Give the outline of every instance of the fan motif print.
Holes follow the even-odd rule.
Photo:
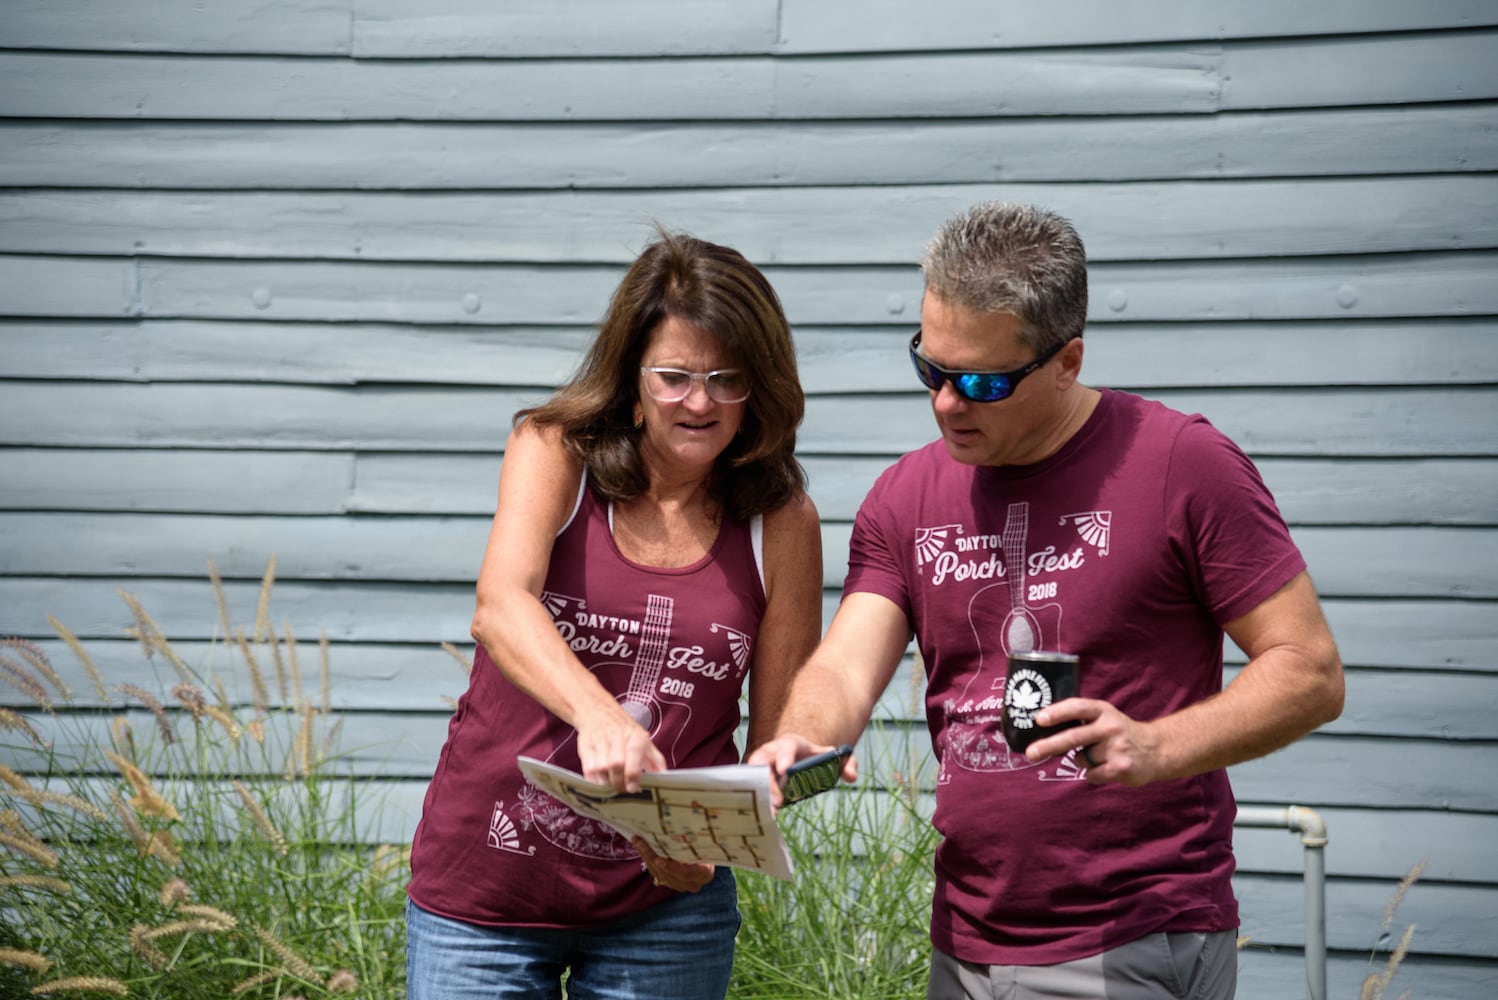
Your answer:
[[[506,813],[501,802],[496,802],[490,820],[487,841],[489,847],[521,854],[534,855],[535,847],[523,848],[516,824]]]
[[[735,668],[736,678],[741,681],[747,672],[751,660],[753,640],[750,636],[743,632],[718,623],[712,623],[709,632],[724,634],[728,641],[730,655]]]
[[[1069,522],[1073,524],[1079,537],[1096,549],[1099,556],[1108,556],[1111,527],[1112,511],[1089,511],[1087,512],[1065,515],[1059,518],[1059,524],[1064,525]]]

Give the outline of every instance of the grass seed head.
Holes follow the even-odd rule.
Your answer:
[[[43,890],[59,895],[70,895],[73,888],[71,884],[61,879],[49,876],[31,875],[5,875],[0,877],[0,888],[29,888]]]
[[[0,833],[0,844],[28,857],[44,867],[51,869],[57,867],[60,860],[58,854],[49,847],[43,843],[31,841],[10,833]]]
[[[256,937],[268,948],[279,957],[289,971],[297,977],[320,986],[324,986],[324,981],[313,966],[270,932],[256,926],[253,930]]]
[[[192,890],[189,884],[179,877],[173,877],[163,884],[159,894],[159,900],[163,906],[170,907],[192,898]]]
[[[179,821],[181,816],[177,809],[161,795],[146,775],[135,765],[114,753],[105,750],[104,756],[114,764],[130,785],[135,794],[130,803],[139,814],[160,817],[169,821]]]
[[[38,749],[45,750],[49,749],[49,744],[26,718],[18,713],[8,708],[0,708],[0,729],[19,732],[34,746]]]
[[[359,982],[356,975],[350,970],[342,969],[334,972],[329,978],[327,984],[327,990],[332,993],[357,994],[359,987]]]
[[[65,992],[97,993],[125,997],[131,996],[125,984],[117,980],[104,977],[80,976],[55,980],[32,987],[30,993],[34,996],[42,996]]]
[[[99,698],[105,702],[109,700],[101,674],[92,658],[72,631],[51,615],[46,614],[48,622],[68,646],[85,670]]]
[[[48,958],[35,952],[6,948],[0,948],[0,962],[26,968],[35,972],[44,973],[50,969],[52,964]]]

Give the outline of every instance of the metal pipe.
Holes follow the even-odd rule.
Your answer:
[[[1326,926],[1324,849],[1328,841],[1326,823],[1314,810],[1301,806],[1292,805],[1283,807],[1239,807],[1234,826],[1265,828],[1283,828],[1299,834],[1303,846],[1306,923],[1305,952],[1308,1000],[1327,1000],[1326,983]]]

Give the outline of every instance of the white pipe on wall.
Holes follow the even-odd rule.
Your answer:
[[[1305,952],[1308,1000],[1327,1000],[1326,985],[1326,929],[1324,849],[1328,841],[1325,821],[1313,810],[1304,806],[1291,805],[1282,807],[1239,807],[1234,826],[1262,828],[1283,828],[1299,834],[1304,848],[1304,876],[1306,919],[1306,939]]]

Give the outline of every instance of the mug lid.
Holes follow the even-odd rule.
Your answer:
[[[1079,658],[1076,654],[1060,651],[1036,650],[1011,652],[1008,657],[1012,660],[1017,660],[1029,662],[1051,662],[1074,663],[1078,662]]]

